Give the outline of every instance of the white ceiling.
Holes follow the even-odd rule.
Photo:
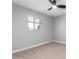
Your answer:
[[[65,14],[66,12],[66,10],[64,9],[57,8],[53,9],[50,11],[48,11],[48,7],[49,8],[52,6],[48,0],[13,0],[13,4],[14,2],[16,4],[24,7],[27,8],[34,10],[38,12],[43,13],[45,14],[53,17]],[[57,0],[57,4],[64,4],[65,6],[66,2],[65,0],[64,0]]]

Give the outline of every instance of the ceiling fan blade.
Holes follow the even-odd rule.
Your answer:
[[[53,8],[51,7],[47,10],[51,10]]]
[[[56,5],[56,0],[49,0],[50,3],[54,5]]]
[[[59,8],[65,9],[66,7],[66,5],[57,5],[58,9]]]

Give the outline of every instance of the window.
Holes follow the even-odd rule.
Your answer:
[[[39,28],[40,23],[40,19],[34,18],[35,17],[28,16],[28,28],[31,30],[38,30]]]

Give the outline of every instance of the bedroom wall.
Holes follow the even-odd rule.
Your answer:
[[[61,42],[66,43],[66,15],[62,15],[62,16],[55,17],[54,22],[54,38],[56,41],[60,41]]]
[[[12,48],[15,50],[27,47],[41,43],[53,40],[53,18],[50,17],[42,14],[29,9],[21,7],[17,5],[13,4],[12,7],[12,14],[13,12],[12,17],[12,46],[13,44]],[[27,17],[30,15],[31,15],[35,17],[40,19],[41,21],[40,29],[37,31],[32,31],[28,29],[27,24],[27,19],[28,21]]]

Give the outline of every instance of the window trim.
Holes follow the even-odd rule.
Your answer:
[[[33,23],[33,27],[34,28],[30,29],[29,24],[28,27],[31,31],[32,30],[38,30],[40,25],[40,19],[38,18],[36,18],[32,16],[28,16],[28,23]],[[29,21],[29,17],[33,17],[33,21]],[[39,22],[35,22],[35,19],[39,19]],[[38,28],[36,28],[36,24],[38,24]]]

